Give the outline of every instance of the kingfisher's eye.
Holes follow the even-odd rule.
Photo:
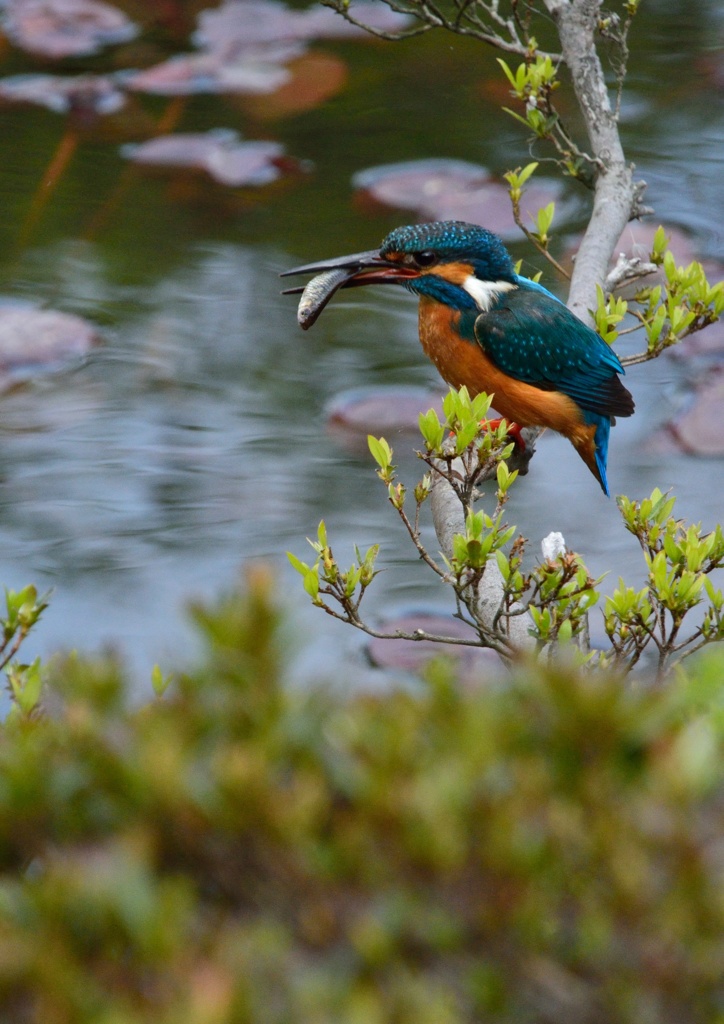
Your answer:
[[[412,258],[419,267],[426,268],[435,264],[438,260],[437,254],[431,250],[424,250],[424,251],[413,253]]]

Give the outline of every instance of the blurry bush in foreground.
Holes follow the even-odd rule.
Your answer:
[[[667,689],[645,690],[609,677],[544,666],[516,673],[506,689],[460,689],[450,669],[438,665],[416,691],[339,696],[319,687],[303,691],[284,686],[279,618],[266,577],[257,575],[244,592],[194,614],[206,640],[205,662],[142,709],[127,709],[119,666],[73,658],[50,667],[46,713],[15,707],[0,742],[0,1019],[15,1024],[181,1024],[426,1024],[536,1022],[720,1022],[724,1020],[724,660],[711,657]]]

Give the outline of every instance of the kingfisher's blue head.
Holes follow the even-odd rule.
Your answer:
[[[443,221],[397,228],[388,235],[379,250],[380,257],[405,268],[417,271],[417,276],[406,279],[403,283],[412,291],[423,294],[458,309],[488,309],[495,294],[515,286],[516,276],[511,258],[501,240],[491,232],[480,226],[459,221]]]
[[[286,274],[338,271],[347,271],[325,297],[325,303],[336,288],[385,283],[400,284],[414,292],[460,310],[488,310],[500,294],[517,287],[517,279],[511,258],[502,242],[495,234],[480,226],[460,221],[439,221],[395,228],[383,241],[379,249],[296,268]]]
[[[498,281],[515,282],[515,274],[513,264],[508,252],[499,237],[483,227],[460,221],[440,221],[396,228],[384,240],[378,253],[381,257],[398,261],[430,273],[451,266],[460,266],[480,280],[490,282]]]

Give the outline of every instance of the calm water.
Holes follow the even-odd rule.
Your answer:
[[[135,136],[129,127],[86,136],[43,207],[37,189],[65,131],[62,117],[31,108],[0,110],[0,298],[28,298],[87,317],[100,327],[104,343],[83,363],[0,398],[0,583],[54,588],[52,604],[27,655],[71,647],[120,649],[141,690],[155,661],[170,669],[194,648],[182,610],[189,599],[228,590],[249,558],[272,561],[293,612],[303,674],[327,670],[361,646],[356,634],[308,608],[282,553],[289,547],[300,555],[323,515],[341,560],[350,559],[353,545],[381,541],[386,572],[369,598],[371,613],[382,614],[416,605],[445,607],[444,595],[407,548],[368,458],[341,446],[325,433],[324,406],[342,390],[359,386],[439,383],[417,347],[415,300],[390,290],[367,291],[338,298],[308,335],[296,328],[294,300],[279,296],[278,270],[302,261],[370,247],[409,214],[365,212],[352,202],[352,173],[383,161],[440,156],[473,160],[499,172],[529,159],[516,127],[487,99],[483,84],[498,75],[492,52],[440,35],[401,45],[319,43],[349,63],[347,89],[319,109],[273,122],[255,122],[229,97],[195,97],[184,103],[176,129],[236,128],[249,138],[278,137],[292,155],[313,162],[313,172],[256,195],[130,171],[118,147]],[[624,140],[662,220],[690,230],[700,256],[724,262],[722,226],[724,135],[722,21],[712,3],[648,3],[632,39],[634,59],[625,108]],[[658,453],[646,442],[690,393],[694,367],[663,358],[628,374],[639,412],[615,430],[610,475],[613,490],[639,497],[655,486],[676,490],[681,515],[710,524],[724,517],[724,474],[721,462]],[[641,578],[638,549],[567,442],[546,436],[529,475],[514,492],[509,515],[535,543],[554,528],[587,557],[592,571]],[[398,440],[398,455],[409,481],[416,470],[409,439]],[[158,119],[170,101],[141,97],[138,110]],[[15,53],[5,56],[3,74],[35,65]],[[126,59],[113,53],[78,66],[98,68]],[[719,62],[719,92],[704,74]]]

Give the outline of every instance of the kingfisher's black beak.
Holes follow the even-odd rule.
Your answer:
[[[339,288],[382,283],[398,283],[406,279],[419,276],[418,271],[382,257],[377,249],[365,252],[334,258],[304,265],[282,272],[281,277],[309,274],[317,276],[340,270],[339,281],[334,290]],[[301,285],[284,291],[283,294],[294,294],[304,291]]]
[[[373,284],[398,283],[419,275],[418,271],[381,256],[376,250],[331,259],[305,265],[283,272],[280,277],[302,274],[314,275],[305,287],[299,286],[284,290],[282,294],[293,294],[302,293],[297,315],[299,325],[305,330],[311,327],[336,291],[343,288]]]
[[[334,258],[304,265],[282,272],[280,277],[292,276],[304,274],[319,274],[330,270],[345,269],[355,272],[364,267],[373,266],[383,261],[376,249],[370,251]]]

